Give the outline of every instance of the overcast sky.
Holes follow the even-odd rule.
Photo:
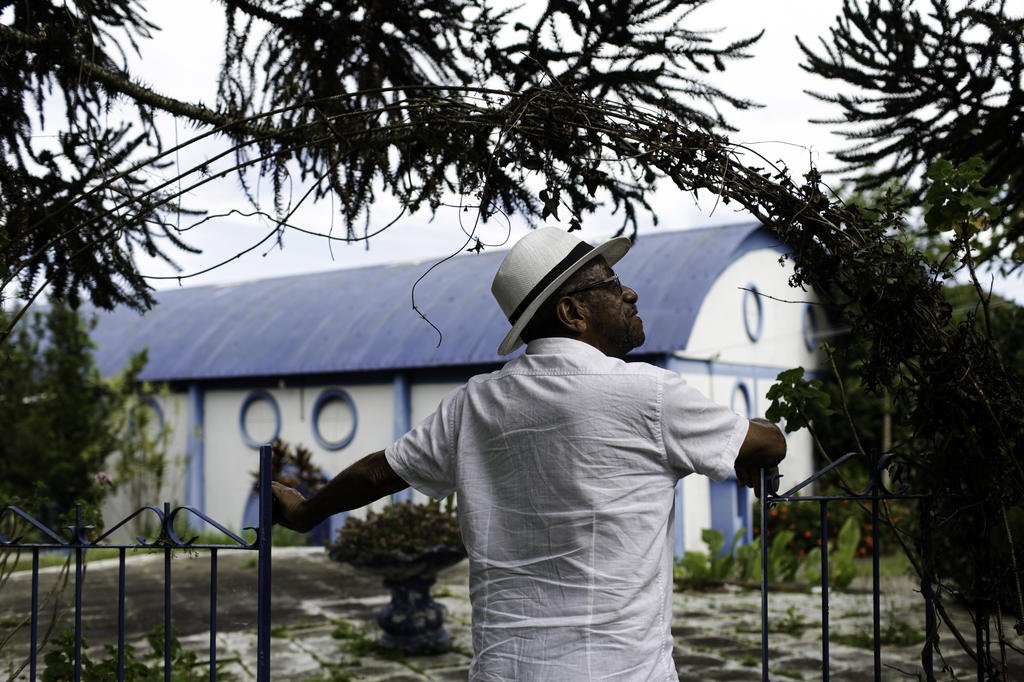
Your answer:
[[[816,101],[803,91],[828,89],[830,84],[799,69],[800,55],[794,36],[813,42],[828,31],[840,9],[842,0],[789,0],[783,1],[717,0],[694,15],[692,28],[721,28],[725,39],[736,39],[765,29],[765,36],[752,49],[754,59],[729,63],[724,73],[714,75],[714,84],[726,91],[765,104],[763,108],[743,112],[727,111],[727,119],[739,129],[730,139],[754,146],[765,158],[786,162],[795,178],[804,173],[812,160],[822,170],[834,165],[830,153],[844,144],[827,126],[809,123],[808,119],[834,117],[836,111]],[[458,221],[467,216],[456,209],[441,209],[432,222],[427,214],[407,216],[365,246],[333,243],[291,231],[285,235],[283,250],[267,244],[229,264],[203,275],[182,279],[181,285],[194,286],[399,261],[432,260],[457,251],[466,240]],[[162,94],[214,104],[217,73],[222,56],[224,19],[219,5],[209,0],[178,0],[171,2],[149,0],[149,17],[164,30],[143,46],[139,75]],[[190,232],[188,238],[205,252],[178,259],[185,276],[231,257],[266,234],[273,225],[262,220],[231,217],[210,222]],[[642,222],[640,231],[694,228],[747,220],[749,216],[709,199],[696,202],[692,196],[669,187],[659,191],[653,201],[661,224],[657,227]],[[184,204],[216,213],[250,209],[232,177],[190,195]],[[584,237],[592,242],[612,235],[620,219],[605,212],[584,220]],[[302,212],[296,216],[311,228],[323,231],[331,227],[331,207],[325,204]],[[198,145],[177,156],[172,167],[184,169],[210,155],[210,147]],[[386,224],[397,214],[397,206],[384,199],[371,216],[371,227]],[[186,140],[197,132],[166,117],[167,142]],[[509,227],[495,223],[482,232],[485,241],[502,241]],[[143,274],[173,276],[175,272],[157,263],[142,262]],[[512,240],[525,233],[525,226],[513,218]],[[157,288],[180,286],[178,280],[153,280]],[[336,234],[342,225],[333,225]]]

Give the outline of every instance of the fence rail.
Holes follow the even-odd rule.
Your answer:
[[[886,500],[915,501],[920,505],[921,528],[920,549],[923,560],[921,575],[921,592],[925,607],[925,643],[922,653],[922,668],[927,680],[935,681],[933,651],[936,629],[931,581],[932,541],[929,521],[930,496],[890,492],[884,484],[885,472],[892,460],[892,455],[871,456],[868,461],[869,479],[862,492],[850,495],[797,495],[802,491],[845,463],[863,456],[858,453],[848,453],[785,492],[778,494],[772,492],[772,481],[761,471],[760,490],[761,584],[762,680],[769,681],[769,575],[767,519],[771,505],[797,503],[806,504],[817,503],[820,509],[821,580],[822,680],[828,682],[830,675],[829,590],[828,521],[828,505],[833,502],[852,501],[870,505],[871,526],[873,657],[874,680],[882,680],[880,590],[880,504]]]
[[[83,524],[81,508],[76,508],[75,521],[66,536],[42,523],[18,507],[10,506],[0,510],[0,524],[6,520],[26,524],[39,534],[41,541],[25,541],[25,534],[8,538],[0,531],[0,549],[30,552],[32,557],[28,661],[29,681],[36,682],[39,674],[39,560],[41,552],[62,551],[71,553],[74,558],[74,589],[73,672],[75,682],[80,682],[82,674],[83,610],[82,600],[85,578],[85,559],[89,551],[99,549],[118,550],[117,638],[116,651],[117,680],[125,680],[126,644],[126,555],[128,550],[146,549],[163,551],[163,659],[164,679],[171,682],[173,618],[171,606],[172,582],[171,560],[174,550],[208,551],[210,565],[209,640],[209,672],[211,681],[217,677],[217,602],[218,554],[222,551],[248,551],[257,553],[257,651],[256,672],[257,682],[270,682],[270,664],[271,500],[271,446],[260,446],[259,451],[259,519],[254,542],[248,542],[199,510],[186,506],[173,507],[167,502],[160,508],[153,506],[142,507],[120,521],[94,539],[87,537],[94,527]],[[225,535],[234,544],[209,544],[196,542],[196,538],[180,538],[174,524],[180,518],[191,518],[209,525]],[[138,536],[136,543],[120,544],[109,542],[113,534],[142,516],[154,514],[160,531],[152,541]]]

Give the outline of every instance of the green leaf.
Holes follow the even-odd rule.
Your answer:
[[[776,424],[785,419],[785,429],[787,433],[809,426],[812,421],[831,415],[835,412],[830,406],[831,399],[828,393],[823,390],[821,381],[814,379],[805,381],[803,367],[797,367],[778,373],[777,382],[770,387],[766,395],[771,402],[765,416]]]
[[[702,541],[708,546],[710,554],[714,556],[720,553],[724,547],[724,537],[722,533],[716,529],[708,528],[702,530],[701,535]]]

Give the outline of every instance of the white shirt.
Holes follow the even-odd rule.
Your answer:
[[[674,373],[649,365],[610,358],[588,344],[558,337],[531,341],[525,353],[491,374],[479,375],[444,397],[437,411],[386,450],[386,457],[396,473],[418,490],[439,499],[457,490],[461,531],[469,554],[474,656],[470,673],[471,680],[676,680],[671,633],[672,554],[674,487],[680,478],[694,472],[722,481],[734,472],[734,461],[748,428],[746,419],[712,402]]]

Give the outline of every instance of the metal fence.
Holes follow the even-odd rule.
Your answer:
[[[74,593],[73,668],[75,681],[79,682],[82,676],[83,608],[82,601],[87,553],[97,549],[118,550],[117,632],[116,657],[117,680],[125,680],[126,644],[125,616],[127,575],[126,556],[128,550],[150,549],[163,552],[163,668],[165,681],[171,681],[173,617],[171,602],[173,581],[171,561],[173,551],[207,552],[210,568],[209,609],[209,677],[215,681],[217,674],[217,610],[218,554],[223,551],[248,551],[257,553],[257,650],[256,675],[258,682],[270,682],[271,499],[271,447],[262,445],[259,449],[259,520],[254,541],[250,543],[196,509],[185,506],[173,508],[166,502],[162,508],[151,506],[140,508],[94,539],[88,537],[91,526],[83,524],[81,509],[76,509],[76,519],[66,536],[40,522],[20,508],[12,506],[0,510],[0,521],[19,519],[22,525],[27,524],[41,537],[42,541],[27,541],[24,535],[9,538],[0,533],[0,549],[30,552],[32,562],[29,633],[28,676],[32,682],[39,678],[39,564],[40,554],[55,551],[68,553],[73,556],[74,568],[73,587]],[[155,513],[159,523],[159,533],[154,541],[139,537],[133,545],[107,542],[113,534],[140,516]],[[175,530],[175,521],[188,515],[216,529],[235,544],[204,544],[195,542],[196,538],[181,538]]]
[[[873,658],[874,680],[882,680],[880,590],[880,505],[886,500],[914,501],[920,508],[920,549],[923,562],[920,587],[925,609],[925,642],[921,658],[923,671],[928,681],[935,680],[933,647],[936,625],[933,604],[932,584],[930,579],[932,556],[930,518],[930,497],[923,495],[890,492],[884,484],[885,472],[892,459],[892,455],[872,456],[868,462],[869,477],[865,488],[859,493],[851,495],[799,495],[797,494],[843,464],[861,456],[857,453],[848,453],[785,492],[778,494],[771,493],[771,483],[762,469],[760,486],[761,589],[762,679],[767,682],[769,678],[769,543],[767,523],[770,506],[780,504],[818,504],[820,512],[821,584],[821,606],[822,680],[827,682],[830,676],[829,579],[828,508],[832,502],[850,501],[869,506],[871,523]]]
[[[67,552],[73,557],[74,623],[74,679],[78,682],[82,674],[82,602],[87,552],[101,548],[118,550],[117,637],[116,652],[117,680],[125,680],[126,640],[125,612],[127,575],[126,556],[128,550],[150,549],[163,552],[163,659],[164,680],[171,681],[173,616],[171,605],[173,582],[171,560],[173,551],[206,552],[210,567],[209,608],[209,678],[217,678],[217,564],[220,551],[248,551],[257,553],[257,645],[256,677],[258,682],[270,681],[271,489],[271,447],[259,448],[259,521],[254,542],[248,542],[192,507],[142,507],[94,539],[87,538],[92,527],[83,524],[80,509],[66,536],[44,525],[21,509],[12,506],[0,510],[0,521],[13,516],[36,531],[43,541],[26,541],[23,536],[9,538],[0,533],[0,548],[31,553],[31,573],[28,676],[34,682],[39,677],[39,554],[56,551]],[[829,681],[829,504],[850,500],[869,508],[872,537],[872,603],[874,680],[882,680],[880,584],[880,505],[887,500],[915,501],[920,507],[923,576],[930,575],[931,533],[928,521],[930,499],[926,496],[890,492],[883,483],[883,474],[892,456],[878,456],[870,462],[868,483],[862,492],[852,495],[797,495],[827,474],[859,455],[849,453],[789,490],[778,494],[770,493],[770,482],[762,474],[760,499],[762,679],[769,680],[769,535],[767,521],[772,504],[818,504],[820,512],[822,681]],[[204,544],[179,536],[174,527],[176,519],[186,513],[223,533],[235,544]],[[134,544],[118,544],[107,542],[112,535],[142,514],[156,514],[160,530],[155,540],[138,539]],[[930,579],[920,580],[926,615],[926,640],[922,653],[922,666],[927,680],[934,680],[932,647],[936,628]]]

